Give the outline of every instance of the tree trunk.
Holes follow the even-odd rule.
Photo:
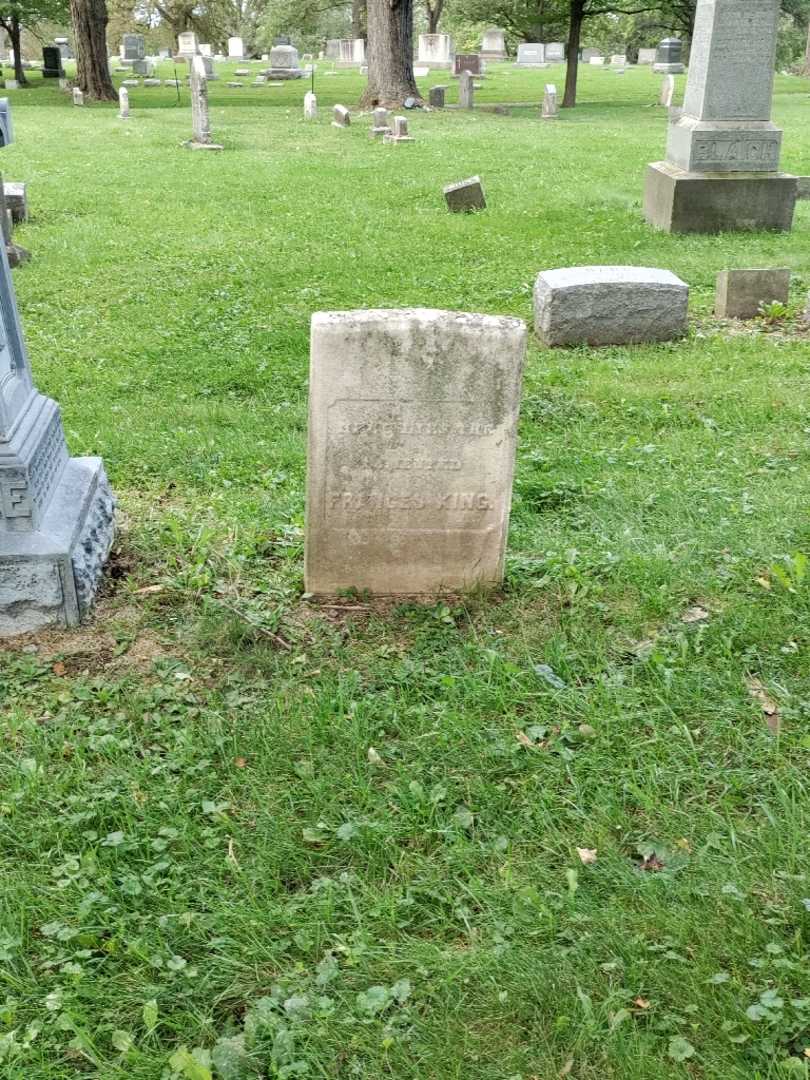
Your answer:
[[[28,81],[22,66],[21,43],[21,26],[17,14],[12,14],[8,32],[12,48],[14,52],[14,62],[15,78],[20,87],[28,86]]]
[[[89,99],[118,101],[118,96],[110,76],[107,51],[106,34],[108,15],[105,0],[70,0],[71,17],[74,31],[77,72],[76,84]]]
[[[352,39],[366,38],[366,30],[365,26],[366,20],[366,0],[352,0]]]
[[[426,0],[426,12],[428,23],[428,34],[436,34],[438,31],[438,26],[444,5],[444,0]]]
[[[422,101],[413,75],[413,0],[368,0],[367,12],[368,28],[368,82],[360,103],[362,107],[373,107],[379,105],[391,108],[401,105],[406,98],[412,97],[417,101]]]
[[[569,31],[567,47],[567,61],[565,90],[561,108],[573,108],[576,103],[580,40],[586,0],[570,0]]]

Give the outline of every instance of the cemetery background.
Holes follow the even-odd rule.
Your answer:
[[[581,105],[551,125],[536,108],[548,75],[491,66],[476,102],[527,101],[510,113],[410,115],[414,143],[386,148],[368,138],[364,120],[341,132],[329,127],[331,104],[356,101],[364,81],[353,71],[318,80],[319,124],[301,119],[303,85],[210,91],[213,132],[227,152],[202,158],[181,149],[191,124],[187,91],[132,89],[129,122],[112,106],[75,108],[52,86],[12,94],[18,141],[4,152],[4,174],[28,180],[32,219],[18,234],[35,259],[14,277],[37,385],[61,404],[72,454],[102,453],[122,508],[122,534],[95,625],[41,640],[38,652],[2,651],[3,964],[9,976],[0,1015],[0,1059],[10,1078],[205,1076],[205,1053],[248,1026],[260,1027],[265,1074],[276,1037],[279,1068],[306,1062],[311,1074],[506,1078],[560,1073],[583,1078],[740,1077],[802,1053],[809,989],[806,960],[807,613],[807,383],[810,349],[794,318],[810,283],[809,204],[799,202],[792,234],[679,237],[652,233],[640,215],[643,168],[661,154],[666,121],[649,71],[581,71]],[[595,262],[664,266],[691,284],[692,327],[683,343],[554,352],[529,343],[505,587],[500,595],[384,608],[357,596],[320,611],[300,599],[309,316],[313,310],[420,305],[531,317],[531,289],[538,269]],[[711,318],[716,270],[773,264],[794,269],[793,303],[786,320],[726,327]],[[777,77],[774,120],[785,129],[783,168],[807,173],[806,81]],[[440,185],[477,172],[484,178],[489,209],[477,216],[446,215]]]

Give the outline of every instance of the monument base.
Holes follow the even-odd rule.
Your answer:
[[[184,146],[189,149],[194,150],[222,151],[224,149],[222,145],[211,143],[204,143],[193,140],[185,142]]]
[[[667,161],[649,164],[645,180],[644,215],[648,223],[660,230],[678,233],[716,233],[725,231],[762,230],[791,231],[797,188],[797,177],[783,173],[747,173],[727,174],[687,172]]]
[[[425,67],[431,70],[448,70],[452,68],[452,61],[448,60],[444,61],[424,60],[418,58],[415,62],[415,66]]]
[[[660,74],[683,74],[686,70],[684,63],[654,63],[652,67],[653,73]]]
[[[303,69],[297,68],[268,68],[262,72],[268,79],[279,80],[290,80],[303,78],[304,74]]]
[[[508,58],[506,51],[481,50],[479,54],[484,61],[501,62],[506,61]]]
[[[31,532],[0,532],[0,638],[31,632],[49,626],[76,626],[92,605],[114,537],[114,499],[100,458],[71,458],[66,465],[38,530]]]

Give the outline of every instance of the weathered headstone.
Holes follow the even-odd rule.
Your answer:
[[[663,77],[659,101],[660,105],[669,109],[672,105],[675,87],[675,80],[674,75],[668,74]]]
[[[601,56],[592,56],[589,60],[589,65],[603,67],[605,62],[605,57]]]
[[[470,109],[474,109],[474,83],[473,76],[468,70],[463,70],[460,75],[459,82],[459,104],[461,108]]]
[[[200,52],[197,36],[193,31],[188,31],[178,34],[178,50],[177,54],[180,59],[189,60]]]
[[[0,636],[5,637],[53,626],[76,626],[91,608],[114,535],[114,502],[100,458],[69,458],[57,404],[37,391],[32,379],[6,257],[0,253]]]
[[[154,72],[155,68],[153,62],[146,59],[140,60],[132,60],[132,73],[141,76],[151,76]]]
[[[480,52],[481,56],[484,60],[501,61],[506,59],[507,55],[504,30],[499,28],[491,27],[484,32]]]
[[[526,329],[521,320],[425,309],[315,313],[312,319],[305,573],[305,589],[317,595],[333,595],[350,588],[381,594],[419,595],[501,582],[510,505]]]
[[[391,128],[389,122],[389,111],[383,107],[378,107],[373,110],[373,125],[371,131],[371,136],[383,136],[391,132]]]
[[[548,119],[557,118],[558,114],[557,99],[557,90],[555,84],[546,84],[545,89],[542,107],[542,119]]]
[[[123,86],[119,88],[118,96],[119,98],[119,117],[122,119],[129,119],[129,93],[126,87]]]
[[[597,60],[602,61],[604,60],[603,55],[599,49],[592,47],[587,47],[582,50],[581,57],[582,61],[589,64]]]
[[[13,78],[6,78],[4,81],[4,85],[5,89],[10,90],[14,90],[19,89],[19,81]]]
[[[228,38],[228,58],[233,59],[240,60],[244,59],[244,46],[242,38],[237,36]]]
[[[413,141],[413,137],[408,134],[408,121],[406,117],[402,116],[395,116],[393,120],[393,129],[382,136],[385,143],[399,143],[409,141]]]
[[[0,99],[0,147],[4,147],[10,145],[14,140],[14,132],[10,102],[6,96]]]
[[[199,43],[198,48],[199,53],[204,57],[213,57],[213,46],[209,43]]]
[[[797,176],[797,200],[810,200],[810,176]]]
[[[337,60],[340,55],[340,39],[328,39],[326,43],[325,56],[327,60]]]
[[[74,106],[84,106],[84,98],[83,91],[78,87],[74,87],[72,93],[72,97]]]
[[[475,176],[443,187],[443,192],[448,211],[456,213],[460,212],[464,213],[486,209],[486,201],[480,176]]]
[[[63,37],[55,37],[54,40],[55,45],[60,49],[62,59],[73,59],[74,55],[68,39]]]
[[[208,96],[208,87],[203,58],[199,55],[194,55],[190,62],[190,83],[192,114],[192,125],[193,131],[192,140],[185,145],[189,148],[195,150],[206,150],[219,151],[223,149],[222,145],[214,143],[211,136],[210,126]]]
[[[122,43],[120,53],[121,60],[128,61],[145,58],[145,41],[143,35],[137,34],[124,34],[122,37]]]
[[[446,87],[442,85],[435,85],[429,89],[429,105],[434,108],[445,108],[445,99]]]
[[[652,268],[619,266],[582,266],[544,271],[538,275],[534,289],[535,332],[546,345],[555,346],[583,344],[602,345],[663,341],[682,336],[686,331],[688,286],[669,271]]]
[[[55,46],[44,46],[42,50],[43,60],[43,67],[42,72],[43,78],[64,78],[65,74],[62,63],[62,54],[59,48]]]
[[[318,112],[316,95],[312,91],[308,91],[304,96],[304,117],[308,120],[313,120],[317,119]]]
[[[685,72],[685,67],[682,61],[683,42],[675,36],[661,40],[656,51],[653,66],[653,72],[667,74],[679,74]],[[738,0],[745,5],[749,0]]]
[[[547,61],[551,63],[556,62],[563,62],[565,59],[565,47],[563,43],[553,42],[545,45],[545,57]]]
[[[668,126],[666,160],[648,166],[645,189],[645,217],[653,226],[667,231],[708,233],[746,229],[791,229],[796,195],[796,177],[778,172],[782,132],[771,123],[771,102],[780,7],[779,0],[698,0],[690,64],[683,110]]]
[[[613,54],[610,58],[610,65],[614,68],[618,67],[621,68],[625,67],[627,63],[627,58],[625,54]]]
[[[213,56],[203,54],[201,53],[205,75],[208,82],[218,80],[218,77],[215,71]]]
[[[791,275],[790,269],[743,269],[725,270],[718,273],[716,283],[715,313],[718,318],[752,319],[758,315],[762,306],[775,301],[786,305],[788,301]]]
[[[456,54],[453,61],[453,75],[457,77],[461,76],[462,72],[466,71],[479,78],[483,73],[483,68],[480,55],[476,53],[463,53],[461,54]]]
[[[358,65],[363,65],[366,61],[366,44],[364,38],[358,38],[353,40],[352,45],[352,62]]]
[[[546,67],[545,54],[545,46],[541,43],[522,43],[518,45],[517,54],[516,65],[522,67]]]
[[[343,106],[338,104],[334,106],[332,126],[339,128],[348,128],[351,122],[349,110]]]
[[[14,223],[22,223],[28,220],[27,185],[23,182],[5,181],[3,185],[6,205],[10,211]]]
[[[296,49],[290,45],[279,45],[272,48],[270,54],[270,66],[265,73],[271,79],[297,79],[302,78],[304,73],[300,66],[299,55]]]
[[[452,38],[447,34],[420,34],[418,40],[417,62],[421,65],[425,65],[430,68],[439,69],[450,68],[452,64],[454,51]]]
[[[655,63],[657,57],[658,51],[656,48],[640,48],[638,51],[638,56],[637,63],[640,65],[651,65]]]

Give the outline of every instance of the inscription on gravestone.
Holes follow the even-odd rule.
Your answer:
[[[511,494],[515,442],[526,328],[520,320],[424,309],[318,313],[313,316],[311,348],[306,588],[313,593],[330,594],[349,587],[380,593],[419,594],[501,580]]]

